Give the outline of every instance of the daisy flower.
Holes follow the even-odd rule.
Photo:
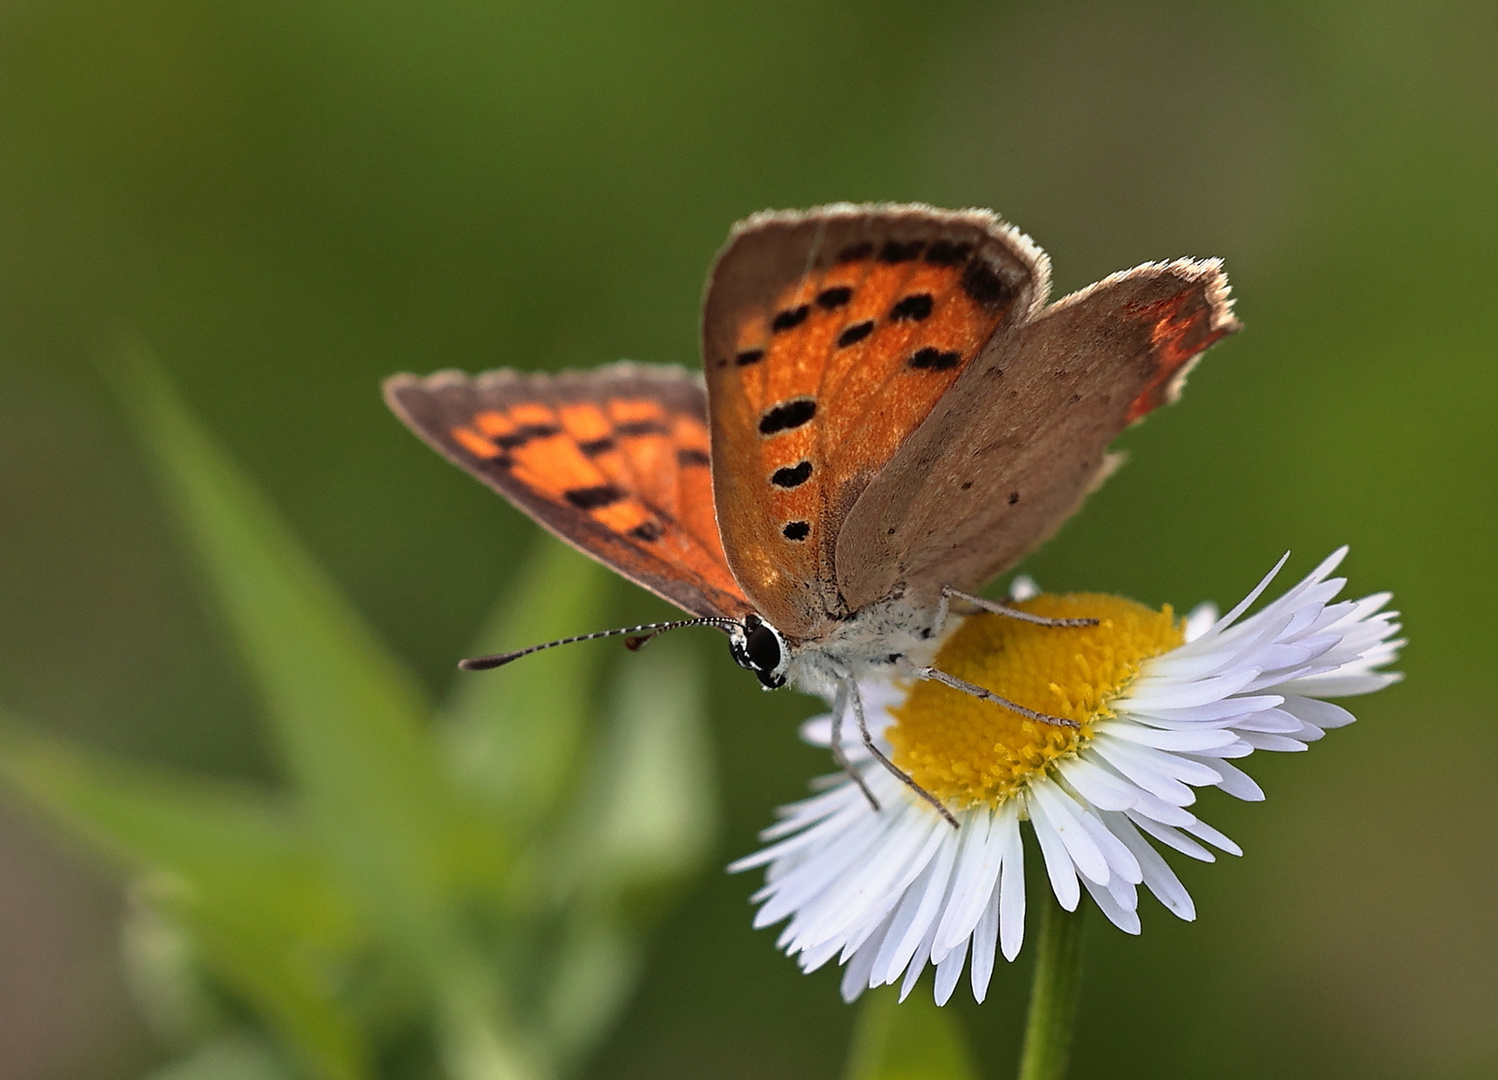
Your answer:
[[[1139,933],[1138,890],[1141,884],[1182,920],[1195,918],[1191,897],[1158,850],[1161,846],[1204,861],[1241,849],[1190,811],[1198,787],[1215,786],[1240,799],[1261,800],[1263,790],[1234,763],[1257,751],[1299,751],[1355,717],[1324,698],[1370,693],[1401,677],[1379,669],[1399,652],[1397,613],[1383,610],[1390,593],[1334,603],[1346,580],[1330,576],[1347,553],[1343,547],[1277,600],[1244,617],[1285,563],[1284,559],[1225,617],[1206,604],[1184,620],[1111,595],[1035,595],[1033,585],[1015,589],[1015,607],[1051,618],[1095,617],[1095,627],[1048,627],[993,614],[970,615],[944,640],[935,666],[1024,706],[1078,722],[1077,730],[1037,722],[938,683],[869,679],[860,684],[871,731],[884,752],[956,816],[957,829],[871,758],[845,723],[843,749],[882,808],[876,813],[847,776],[824,778],[821,793],[781,810],[782,820],[761,835],[767,846],[729,869],[767,867],[766,884],[755,894],[757,927],[789,920],[778,942],[808,972],[835,958],[845,966],[842,995],[851,1002],[866,988],[899,982],[903,999],[929,963],[935,965],[935,1000],[946,1003],[966,966],[975,999],[984,1000],[998,951],[1011,961],[1020,952],[1025,926],[1024,831],[1038,843],[1051,888],[1061,907],[1075,911],[1084,889],[1113,924],[1128,933]],[[816,745],[830,746],[831,716],[809,720],[802,736]]]

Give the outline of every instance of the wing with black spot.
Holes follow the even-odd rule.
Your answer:
[[[698,378],[682,369],[621,363],[584,373],[526,374],[501,369],[474,377],[450,370],[422,378],[400,373],[385,382],[385,397],[392,410],[417,434],[445,456],[489,485],[561,539],[694,615],[741,617],[751,610],[724,557],[713,507],[705,392]]]
[[[1045,298],[1048,271],[1045,257],[1025,237],[985,211],[947,212],[923,206],[882,204],[755,215],[735,229],[710,275],[704,314],[704,357],[711,408],[715,492],[726,557],[737,579],[762,615],[789,637],[814,641],[851,612],[836,581],[836,543],[846,514],[861,492],[991,340]]]
[[[837,579],[851,605],[871,605],[900,591],[909,602],[934,605],[942,585],[971,590],[1010,566],[1053,534],[1119,461],[1107,447],[1124,428],[1173,398],[1202,351],[1239,327],[1231,312],[1227,280],[1217,259],[1148,264],[1112,276],[1061,300],[991,344],[855,504],[839,542]]]

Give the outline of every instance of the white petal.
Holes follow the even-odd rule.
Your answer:
[[[807,941],[805,933],[827,910],[842,911],[846,905],[848,889],[857,887],[851,877],[867,866],[871,858],[880,857],[880,866],[888,858],[909,859],[910,845],[918,835],[909,822],[892,815],[879,823],[880,829],[865,831],[861,824],[850,827],[847,845],[830,845],[810,853],[811,857],[795,864],[754,896],[755,901],[766,900],[765,906],[755,917],[755,926],[770,925],[794,911],[790,930],[799,947],[818,944],[831,934]],[[888,897],[877,911],[865,916],[876,920],[894,906],[895,897]]]
[[[1080,898],[1080,889],[1075,867],[1062,842],[1044,815],[1037,810],[1035,800],[1028,800],[1030,808],[1030,821],[1040,847],[1053,891],[1059,904],[1067,911],[1074,911]]]
[[[1056,785],[1048,781],[1039,781],[1030,786],[1032,817],[1043,816],[1061,840],[1072,861],[1083,875],[1100,884],[1107,884],[1111,874],[1107,859],[1087,831],[1081,820],[1082,810]],[[1038,806],[1039,815],[1033,813]]]
[[[1012,800],[1001,809],[996,828],[1003,836],[1004,852],[999,889],[999,931],[1001,950],[1006,959],[1012,961],[1018,954],[1023,943],[1026,904],[1024,877],[1024,855],[1020,832],[1017,800]]]
[[[952,897],[941,917],[933,944],[933,956],[943,959],[950,950],[971,934],[982,913],[986,908],[998,878],[1003,854],[1003,839],[993,832],[994,815],[986,810],[975,814],[962,825],[965,831],[957,858],[952,888]]]
[[[1206,723],[1238,717],[1279,706],[1285,700],[1279,695],[1261,695],[1257,696],[1234,696],[1207,703],[1203,705],[1178,709],[1156,709],[1146,713],[1135,713],[1130,709],[1131,718],[1143,723],[1149,723],[1155,720]]]
[[[936,922],[945,899],[958,846],[958,836],[951,835],[944,838],[927,870],[915,885],[906,890],[906,903],[912,898],[919,899],[908,924],[901,929],[901,917],[898,913],[890,934],[875,964],[875,975],[884,970],[884,982],[892,982],[908,963],[923,940],[930,941],[934,935]]]
[[[953,950],[938,964],[935,982],[935,1001],[938,1006],[946,1005],[961,976],[968,949],[968,942],[965,938],[957,949]]]
[[[798,730],[799,737],[802,741],[814,746],[823,747],[830,747],[831,741],[831,728],[832,718],[831,714],[821,714],[807,719],[800,726]]]
[[[1149,712],[1155,709],[1183,708],[1205,704],[1236,693],[1242,690],[1261,674],[1261,668],[1254,666],[1231,670],[1222,674],[1187,682],[1172,680],[1172,685],[1162,685],[1163,679],[1151,684],[1142,677],[1126,697],[1120,699],[1116,706],[1120,711]]]
[[[1082,814],[1080,819],[1089,836],[1106,858],[1111,872],[1110,888],[1115,881],[1136,885],[1143,880],[1140,865],[1130,850],[1117,839],[1106,827],[1095,812],[1087,811]]]
[[[845,835],[839,841],[817,850],[817,857],[810,859],[775,877],[767,886],[756,893],[754,899],[767,901],[755,918],[755,927],[771,925],[807,904],[810,899],[844,880],[844,872],[866,860],[872,852],[883,853],[887,842],[893,835],[905,834],[908,839],[911,830],[898,828],[904,823],[896,816],[869,813],[852,822],[844,822]]]
[[[1093,805],[1106,810],[1124,810],[1136,804],[1141,793],[1137,787],[1083,756],[1060,760],[1056,766],[1059,774],[1082,798]]]
[[[1105,729],[1110,737],[1168,752],[1176,751],[1187,752],[1207,750],[1231,744],[1237,738],[1230,732],[1215,728],[1208,728],[1181,730],[1161,730],[1128,723],[1110,722]]]
[[[1230,854],[1241,857],[1242,850],[1236,843],[1217,830],[1198,819],[1192,824],[1185,827],[1186,831]]]
[[[944,838],[937,830],[950,829],[945,821],[933,813],[925,813],[905,827],[895,831],[888,849],[871,853],[865,865],[847,875],[821,898],[825,901],[821,917],[804,929],[801,939],[804,943],[814,944],[850,929],[872,915],[888,910],[891,898],[898,898],[921,874]]]
[[[1136,749],[1120,743],[1110,744],[1096,738],[1086,751],[1158,800],[1180,806],[1190,805],[1196,798],[1195,792],[1189,787],[1160,772],[1148,757],[1130,751]]]
[[[1219,631],[1235,622],[1259,597],[1278,574],[1290,557],[1288,550],[1274,566],[1249,593],[1243,600],[1218,621],[1208,632]]]
[[[851,1003],[866,989],[870,988],[870,974],[882,940],[882,935],[876,934],[847,961],[841,984],[841,994],[845,1002]]]
[[[1301,694],[1322,697],[1356,696],[1371,693],[1401,680],[1403,675],[1395,673],[1384,673],[1341,675],[1333,673],[1302,678],[1279,684],[1276,688],[1289,695]]]
[[[1026,574],[1020,574],[1015,577],[1011,583],[1009,590],[1009,595],[1011,599],[1020,601],[1032,598],[1040,594],[1040,588],[1034,579]]]
[[[1162,824],[1135,812],[1130,812],[1126,815],[1139,829],[1175,850],[1204,862],[1215,862],[1215,855],[1208,849],[1183,835],[1174,827]]]
[[[1187,921],[1195,920],[1195,907],[1190,895],[1161,855],[1147,842],[1129,818],[1118,814],[1109,814],[1104,818],[1105,823],[1139,860],[1143,873],[1143,882],[1168,910]]]
[[[1000,913],[1000,897],[996,891],[985,908],[971,937],[972,959],[970,971],[970,981],[975,1001],[981,1004],[985,999],[995,962]]]
[[[1169,754],[1110,738],[1107,732],[1100,730],[1089,748],[1149,793],[1178,805],[1189,805],[1195,801],[1196,795],[1187,784],[1203,786],[1216,784],[1220,779],[1219,774],[1207,767]]]
[[[845,788],[807,802],[815,802],[834,794],[839,794],[838,805],[817,825],[760,851],[735,861],[729,868],[730,872],[737,872],[785,857],[828,840],[836,839],[841,847],[846,841],[845,835],[850,827],[882,832],[894,819],[885,815],[859,814],[852,813],[855,801],[848,796],[856,794],[856,787],[850,784]],[[779,825],[773,828],[778,833]]]
[[[1217,786],[1227,794],[1245,801],[1263,801],[1265,797],[1263,790],[1248,774],[1223,760],[1215,760],[1213,766],[1222,776],[1222,780]]]
[[[917,983],[928,961],[931,942],[929,936],[917,950],[910,964],[900,988],[898,1001],[903,1002]]]
[[[1306,743],[1281,735],[1247,731],[1242,734],[1242,740],[1255,749],[1282,752],[1300,752],[1308,749]]]
[[[1108,887],[1096,884],[1084,878],[1083,883],[1099,908],[1110,921],[1121,930],[1132,935],[1140,934],[1141,922],[1137,913],[1137,898],[1135,904],[1127,903],[1125,897],[1118,895]],[[1132,892],[1133,886],[1124,886]]]
[[[1286,698],[1283,709],[1299,719],[1323,729],[1336,729],[1353,723],[1356,719],[1351,712],[1337,704],[1308,697],[1294,696]]]
[[[1192,642],[1203,636],[1218,618],[1219,613],[1216,605],[1208,601],[1197,605],[1187,616],[1184,631],[1184,637],[1187,642]]]
[[[1256,732],[1274,734],[1289,734],[1300,730],[1303,725],[1302,721],[1283,709],[1270,709],[1245,717],[1234,723],[1234,729],[1241,732]]]

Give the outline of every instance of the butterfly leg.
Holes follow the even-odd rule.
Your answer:
[[[933,667],[913,668],[915,677],[925,680],[934,681],[986,701],[990,701],[1004,708],[1041,723],[1078,730],[1080,726],[1075,720],[1035,711],[994,693],[983,687],[963,680]]]
[[[892,774],[933,807],[954,829],[959,827],[957,820],[938,798],[919,785],[912,777],[893,763],[876,745],[869,730],[861,697],[856,682],[851,678],[846,678],[842,684],[852,704],[862,741],[869,752]]]
[[[867,785],[862,776],[848,759],[842,745],[841,730],[843,720],[849,705],[849,687],[853,686],[853,691],[856,695],[856,685],[850,680],[844,680],[839,682],[834,698],[831,728],[831,751],[835,762],[860,789],[876,813],[881,809],[880,804]]]
[[[933,629],[933,634],[939,634],[944,626],[949,610],[950,601],[955,599],[971,605],[980,610],[1047,627],[1083,627],[1097,625],[1098,620],[1094,618],[1051,618],[1032,614],[996,601],[961,591],[949,586],[943,586]]]

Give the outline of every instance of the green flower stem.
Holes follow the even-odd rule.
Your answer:
[[[1073,1030],[1080,996],[1084,899],[1075,912],[1066,912],[1047,887],[1047,902],[1042,914],[1025,1036],[1018,1075],[1019,1080],[1063,1080],[1066,1073]]]

